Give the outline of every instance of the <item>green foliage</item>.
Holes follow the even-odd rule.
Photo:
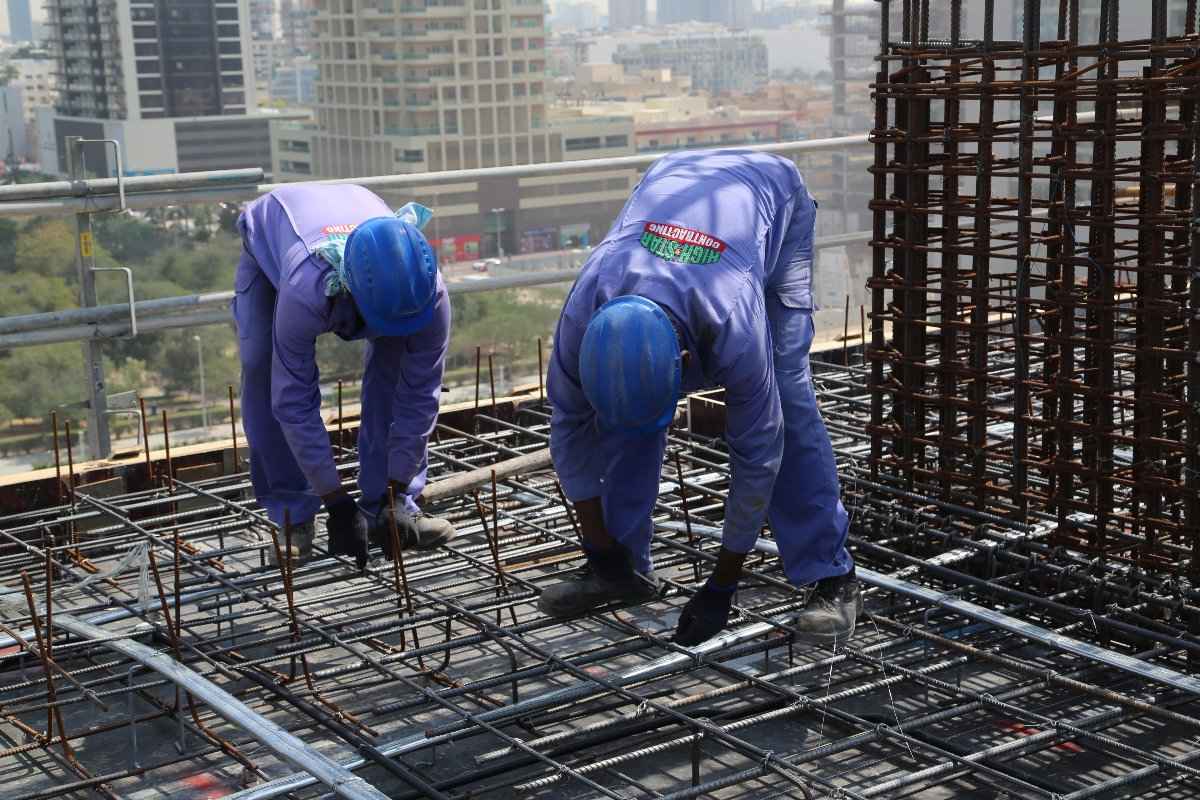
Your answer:
[[[32,272],[10,273],[0,274],[0,316],[8,316],[30,314],[74,307],[77,303],[77,290],[60,277]]]
[[[165,391],[197,394],[199,390],[199,357],[197,344],[194,337],[199,337],[203,351],[206,384],[210,400],[226,390],[228,384],[237,384],[240,376],[240,365],[237,355],[235,335],[231,326],[208,326],[201,328],[175,330],[152,335],[145,338],[156,340],[147,366],[158,375]]]
[[[548,344],[561,309],[565,289],[553,288],[538,290],[511,290],[452,296],[453,328],[447,367],[451,369],[474,364],[476,346],[485,354],[494,352],[499,360],[511,362],[535,359],[538,337]]]
[[[24,348],[11,351],[8,356],[0,360],[0,405],[8,409],[10,415],[17,417],[43,417],[49,409],[82,401],[85,394],[84,370],[80,345],[72,343]]]
[[[235,225],[239,208],[233,203],[203,207],[168,207],[145,213],[96,216],[93,221],[96,266],[126,266],[132,268],[137,301],[231,289],[242,245]],[[236,335],[231,324],[140,335],[133,339],[110,340],[103,346],[109,392],[136,390],[145,393],[161,393],[194,410],[199,389],[197,335],[202,342],[208,403],[220,403],[228,384],[238,385],[240,372]],[[476,347],[495,354],[496,364],[535,363],[538,337],[549,343],[565,296],[566,286],[451,296],[454,320],[447,369],[473,372]],[[78,306],[75,226],[71,218],[41,218],[26,222],[0,221],[0,316],[21,315]],[[43,417],[51,408],[83,401],[86,392],[80,346],[75,343],[0,352],[0,417]],[[364,342],[343,342],[332,335],[318,339],[317,358],[323,380],[356,382],[361,376]],[[100,304],[124,303],[127,295],[120,274],[101,274],[96,283]]]
[[[317,361],[322,381],[356,380],[360,377],[365,351],[365,341],[344,341],[336,336],[321,336],[317,341]]]

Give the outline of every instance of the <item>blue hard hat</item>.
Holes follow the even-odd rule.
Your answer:
[[[594,314],[585,331],[580,350],[580,376],[584,394],[598,415],[601,428],[639,434],[654,433],[667,427],[673,418],[681,387],[681,348],[674,327],[664,310],[654,302],[638,296],[620,296],[607,302]]]
[[[434,314],[437,285],[437,267],[435,253],[418,227],[393,217],[379,217],[367,220],[356,228],[347,241],[343,260],[347,285],[364,320],[373,332],[386,336],[400,336],[414,333],[429,324]]]

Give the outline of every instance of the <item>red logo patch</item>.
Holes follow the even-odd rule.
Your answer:
[[[356,228],[358,224],[339,224],[337,225],[327,225],[322,229],[322,233],[326,235],[334,235],[338,234],[347,235],[353,232]]]

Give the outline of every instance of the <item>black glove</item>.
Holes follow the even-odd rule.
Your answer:
[[[722,631],[728,623],[734,591],[733,587],[728,589],[714,588],[707,584],[692,596],[681,613],[673,641],[677,644],[687,647],[698,645],[706,641]]]
[[[332,554],[354,557],[359,570],[364,569],[367,562],[368,541],[366,524],[354,500],[347,495],[343,494],[325,505],[328,513],[327,528],[329,539],[329,549]]]

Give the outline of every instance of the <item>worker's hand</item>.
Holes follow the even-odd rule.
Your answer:
[[[325,503],[328,514],[327,526],[330,553],[354,558],[359,569],[364,569],[367,562],[368,540],[366,522],[353,499],[347,494],[342,492],[329,499]]]
[[[723,588],[707,584],[692,596],[681,613],[674,639],[675,643],[686,647],[690,647],[701,644],[724,630],[729,620],[735,587]]]

